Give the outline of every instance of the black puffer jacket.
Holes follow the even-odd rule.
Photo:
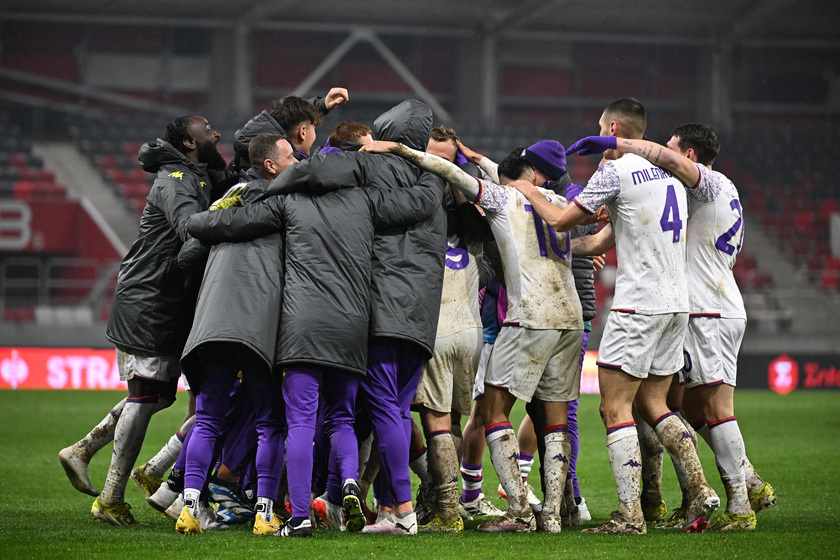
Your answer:
[[[398,156],[390,154],[346,153],[315,156],[287,170],[271,184],[269,191],[277,194],[302,190],[310,192],[323,192],[350,185],[399,188],[410,187],[419,182],[435,186],[432,190],[437,198],[434,213],[424,221],[411,226],[376,232],[374,243],[370,336],[401,339],[417,344],[428,358],[432,357],[439,314],[445,256],[447,224],[444,202],[448,188],[442,180],[430,173],[422,173],[415,167]],[[425,150],[431,130],[432,112],[426,104],[416,100],[407,100],[380,115],[374,123],[374,137],[379,140],[400,142],[415,149]],[[375,182],[371,180],[370,166],[383,166]]]
[[[572,262],[572,268],[577,292],[581,303],[583,314],[583,320],[590,321],[595,318],[597,309],[594,282],[593,257],[583,256],[574,256]],[[569,174],[565,173],[556,181],[550,182],[548,188],[559,195],[571,200],[571,198],[566,196],[570,190],[575,195],[583,189],[578,185],[572,183]],[[575,238],[595,234],[597,229],[596,223],[588,225],[576,225],[570,232],[570,237]]]
[[[202,346],[207,343],[220,342],[235,342],[249,347],[271,368],[274,362],[277,345],[283,285],[283,238],[280,232],[243,243],[223,243],[213,246],[208,257],[196,306],[195,317],[181,360],[182,369],[189,378],[200,373]],[[241,204],[246,205],[264,191],[269,183],[252,168],[246,174],[247,184],[236,185],[237,195],[241,195]],[[192,253],[202,251],[198,239],[191,239],[185,244],[180,256],[182,263]]]
[[[193,163],[164,140],[159,139],[141,146],[138,157],[142,167],[148,172],[157,174],[141,218],[138,236],[121,265],[106,331],[107,338],[120,348],[158,355],[177,357],[181,355],[192,322],[195,303],[201,278],[201,273],[180,270],[177,260],[178,253],[187,237],[186,222],[190,215],[208,209],[210,182],[205,165]]]
[[[355,154],[354,162],[363,163],[349,176],[368,188],[348,188],[313,196],[301,193],[270,197],[257,204],[199,214],[190,219],[189,230],[196,238],[213,243],[251,238],[273,232],[284,232],[286,249],[284,290],[276,364],[282,368],[292,364],[307,364],[345,369],[361,374],[365,374],[370,301],[371,259],[375,228],[400,226],[424,220],[440,206],[439,183],[433,182],[409,188],[390,188],[386,185],[396,176],[390,165],[392,158],[371,154]],[[342,154],[317,157],[287,169],[283,175],[321,157],[335,163]],[[410,175],[413,181],[416,169],[408,168]],[[348,162],[344,161],[339,166],[346,170]],[[253,262],[253,268],[258,269],[262,264]]]

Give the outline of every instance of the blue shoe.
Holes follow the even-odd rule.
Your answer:
[[[250,518],[243,515],[239,515],[233,511],[219,505],[216,515],[218,521],[228,525],[232,525],[247,524],[251,523],[254,519],[253,517]]]
[[[250,500],[245,496],[241,489],[237,487],[233,489],[217,483],[212,482],[208,482],[207,487],[210,493],[210,501],[215,502],[219,504],[219,510],[220,512],[223,508],[232,513],[238,518],[243,517],[252,523],[255,518],[255,511],[254,506]],[[230,523],[228,520],[224,523]]]

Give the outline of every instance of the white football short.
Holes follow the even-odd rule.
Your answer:
[[[484,392],[484,382],[488,363],[494,347],[494,343],[485,342],[482,347],[478,365],[473,386],[473,399],[477,399],[483,396]]]
[[[436,339],[433,356],[424,366],[417,390],[412,405],[421,405],[432,410],[443,413],[454,411],[462,415],[469,415],[471,410],[473,384],[483,344],[483,333],[481,328],[471,328]]]
[[[681,370],[684,362],[683,345],[688,317],[688,313],[679,313],[652,315],[645,315],[612,311],[608,317],[600,345],[597,364],[601,367],[620,370],[634,377],[643,379],[650,375],[666,376],[674,374]]]
[[[745,333],[746,320],[715,317],[693,317],[689,319],[685,340],[685,361],[684,376],[687,388],[714,385],[723,383],[734,387],[736,383],[738,353]]]
[[[136,377],[149,380],[159,381],[167,383],[181,375],[180,362],[179,358],[145,354],[133,353],[117,348],[117,360],[119,373],[121,381],[128,381]]]
[[[529,403],[534,397],[547,402],[568,402],[579,397],[580,383],[580,359],[583,331],[559,329],[531,329],[513,326],[504,326],[498,336],[485,374],[485,384],[505,389],[519,399]]]

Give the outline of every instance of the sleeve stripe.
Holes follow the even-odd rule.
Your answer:
[[[575,198],[573,201],[577,206],[587,214],[590,215],[594,214],[594,211],[591,211],[585,207]]]
[[[478,193],[473,203],[476,204],[478,203],[482,195],[483,191],[483,186],[481,181],[477,178],[475,178],[478,184]]]

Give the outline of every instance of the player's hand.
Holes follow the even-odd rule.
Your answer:
[[[610,221],[610,216],[605,206],[606,205],[602,205],[596,213],[596,222],[600,222],[609,223]]]
[[[484,156],[481,154],[472,150],[464,145],[459,139],[457,142],[458,151],[469,161],[474,164],[478,165],[478,164]]]
[[[349,101],[349,95],[347,89],[338,87],[330,89],[325,99],[325,105],[327,110],[331,110],[338,105]]]
[[[591,136],[579,140],[566,149],[566,154],[569,155],[575,153],[582,155],[587,155],[600,154],[607,150],[613,150],[617,148],[617,137],[611,136]]]
[[[381,141],[377,140],[365,145],[360,148],[360,151],[366,152],[377,153],[390,153],[399,145],[395,142],[387,141]]]
[[[603,204],[596,212],[583,218],[579,224],[584,226],[594,224],[599,222],[603,222],[608,223],[610,220],[609,214],[606,209],[606,208]]]
[[[537,193],[536,186],[532,182],[521,179],[510,182],[507,186],[514,188],[527,197],[531,194]]]
[[[597,271],[601,269],[605,266],[605,254],[600,255],[592,256],[593,262],[593,271]]]

